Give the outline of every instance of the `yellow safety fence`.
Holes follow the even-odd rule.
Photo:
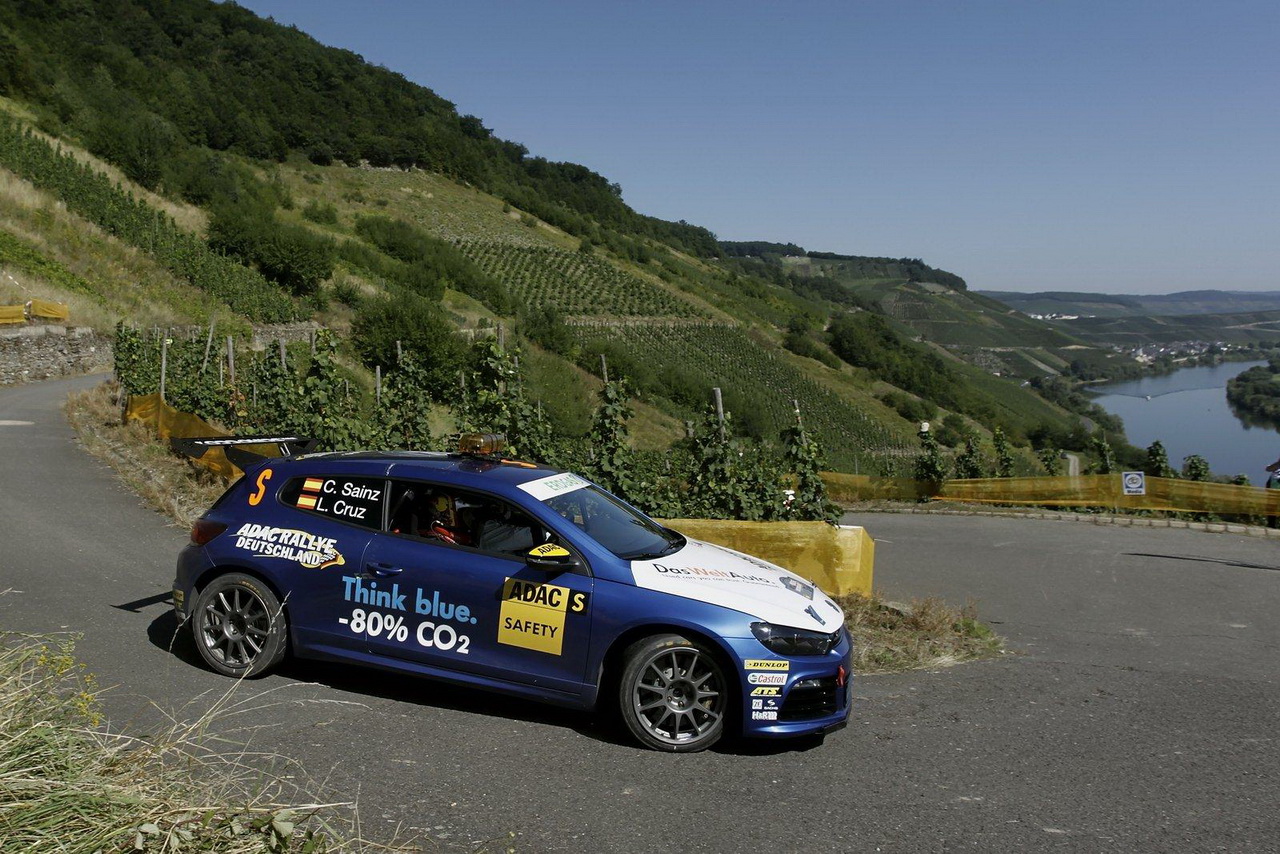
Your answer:
[[[823,522],[761,522],[694,519],[674,519],[660,522],[687,536],[726,547],[777,564],[811,581],[832,596],[852,593],[871,594],[873,580],[874,542],[862,527],[833,526]]]
[[[826,472],[822,476],[832,500],[846,502],[878,499],[951,501],[973,503],[1092,507],[1267,516],[1280,515],[1280,491],[1256,487],[1153,477],[1145,477],[1145,494],[1126,494],[1121,474],[1049,477],[962,479],[945,481],[939,490],[937,485],[905,478],[886,478]]]
[[[158,393],[146,395],[134,395],[129,397],[125,412],[125,421],[140,421],[149,426],[163,439],[230,436],[226,430],[214,427],[197,416],[177,410],[162,400]],[[244,473],[227,459],[222,447],[211,447],[199,458],[192,461],[227,479],[235,479]],[[279,450],[275,444],[240,446],[245,450],[266,456],[279,456]]]
[[[32,299],[29,304],[30,310],[30,317],[66,322],[69,318],[69,309],[68,304],[37,299]]]
[[[0,324],[21,324],[35,318],[65,322],[69,319],[69,308],[67,304],[38,299],[34,299],[24,305],[0,305]]]

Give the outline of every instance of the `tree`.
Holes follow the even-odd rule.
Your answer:
[[[992,440],[996,458],[996,477],[1007,478],[1013,476],[1014,458],[1006,436],[1001,428],[997,427],[993,432]]]
[[[961,479],[983,478],[987,476],[986,463],[978,448],[976,440],[971,436],[965,440],[965,446],[963,451],[957,458],[955,462],[955,477]]]
[[[1210,465],[1202,455],[1192,454],[1184,457],[1182,472],[1184,478],[1191,481],[1208,481],[1211,476]]]
[[[916,458],[914,472],[916,480],[923,481],[935,485],[939,488],[946,479],[949,467],[942,455],[940,447],[928,430],[922,430],[919,434],[922,449],[922,453]]]
[[[1161,441],[1156,439],[1147,449],[1146,460],[1143,467],[1144,472],[1149,476],[1167,478],[1173,478],[1177,475],[1168,462],[1167,453]]]
[[[1095,474],[1110,474],[1116,471],[1117,466],[1113,449],[1106,439],[1105,435],[1100,430],[1090,438],[1091,449],[1097,458],[1095,466]]]

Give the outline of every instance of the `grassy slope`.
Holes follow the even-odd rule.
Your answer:
[[[74,318],[104,329],[122,317],[147,326],[207,320],[207,301],[200,292],[169,274],[140,252],[123,245],[86,222],[64,212],[53,198],[6,173],[0,175],[0,228],[14,235],[28,255],[34,254],[60,275],[40,277],[28,268],[22,284],[24,294],[72,302]],[[411,221],[430,233],[457,242],[474,241],[575,253],[578,239],[508,206],[494,197],[428,172],[317,166],[298,159],[260,169],[288,187],[294,198],[294,207],[280,216],[341,239],[352,239],[354,219],[361,213],[380,213]],[[821,306],[773,285],[748,292],[737,288],[719,267],[651,242],[652,259],[642,266],[595,251],[596,264],[613,268],[619,277],[688,306],[692,314],[752,329],[761,353],[769,353],[789,370],[853,405],[889,436],[891,445],[914,442],[914,427],[881,404],[872,394],[884,387],[859,369],[834,370],[782,350],[777,326],[798,311],[824,310]],[[527,358],[532,384],[561,429],[578,433],[586,428],[597,380],[554,354],[534,350]],[[659,400],[639,405],[633,430],[641,446],[658,447],[679,437],[688,411]],[[990,386],[1025,421],[1061,419],[1064,414],[1014,386]],[[486,308],[463,294],[448,292],[445,305],[464,328],[512,320],[494,317]],[[197,209],[164,201],[123,181],[127,189],[162,206],[191,230],[203,230],[205,214]],[[301,216],[306,204],[315,201],[332,204],[338,213],[337,225],[316,225]],[[336,302],[315,318],[341,331],[350,327],[351,311]],[[379,283],[361,280],[340,267],[337,275],[358,283],[366,293],[377,293]],[[0,107],[21,115],[20,106],[0,101]],[[949,322],[962,327],[968,320],[960,315]]]

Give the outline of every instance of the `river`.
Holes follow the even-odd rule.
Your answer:
[[[1180,469],[1184,456],[1199,453],[1208,461],[1215,475],[1247,474],[1255,485],[1265,483],[1264,467],[1280,457],[1280,433],[1269,427],[1249,426],[1233,415],[1225,397],[1227,380],[1249,368],[1266,362],[1232,362],[1180,369],[1168,374],[1091,388],[1097,404],[1123,419],[1128,440],[1134,445],[1145,448],[1158,438],[1164,444],[1171,466]]]

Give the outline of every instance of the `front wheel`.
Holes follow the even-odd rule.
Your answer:
[[[627,649],[619,687],[619,704],[622,717],[628,728],[639,741],[650,748],[672,752],[693,752],[706,749],[718,741],[724,732],[726,714],[729,704],[724,671],[711,651],[702,645],[675,634],[662,634],[638,641]]]
[[[238,678],[250,675],[262,675],[283,658],[287,643],[286,623],[280,602],[271,590],[257,578],[241,573],[230,573],[217,577],[201,591],[191,616],[193,636],[202,658],[215,670],[224,675]]]

